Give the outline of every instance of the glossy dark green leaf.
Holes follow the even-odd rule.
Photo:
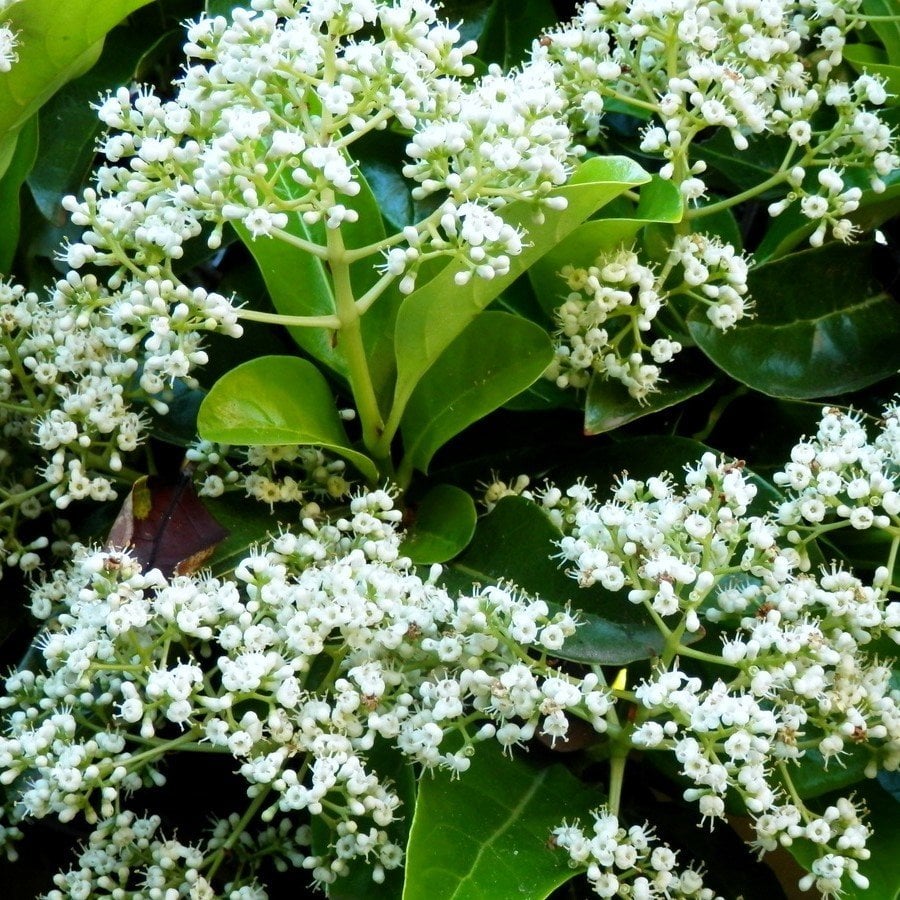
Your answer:
[[[9,273],[18,247],[21,226],[20,217],[20,194],[24,183],[35,161],[38,151],[38,128],[37,115],[24,124],[17,134],[14,153],[0,181],[0,209],[3,213],[0,217],[0,273]]]
[[[121,25],[112,31],[97,64],[89,72],[66,85],[42,108],[40,118],[40,158],[27,181],[39,210],[48,219],[55,222],[62,216],[60,202],[63,195],[77,192],[86,179],[95,156],[95,144],[102,125],[92,104],[105,92],[132,81],[138,65],[147,48],[148,34]]]
[[[536,504],[522,497],[508,497],[501,500],[489,515],[480,520],[474,537],[464,553],[445,569],[444,581],[452,588],[466,590],[474,583],[487,584],[509,581],[530,594],[541,597],[555,609],[570,605],[580,611],[579,616],[583,623],[555,655],[568,660],[593,664],[620,665],[657,655],[664,644],[659,631],[641,609],[629,603],[624,594],[612,594],[600,588],[583,589],[559,567],[557,555],[560,533]]]
[[[450,344],[442,355],[424,375],[410,397],[401,425],[407,464],[425,472],[435,452],[451,438],[528,387],[543,373],[553,357],[552,344],[545,330],[526,320],[503,312],[487,312],[477,318]]]
[[[660,385],[660,390],[647,396],[646,400],[641,402],[630,396],[627,390],[621,383],[595,374],[590,383],[586,396],[584,429],[586,435],[595,435],[614,430],[632,421],[673,406],[701,393],[711,386],[713,379],[693,372],[684,363],[680,367],[677,363],[664,367],[665,383]]]
[[[197,414],[206,392],[198,388],[189,388],[180,379],[156,397],[168,406],[168,412],[162,416],[151,408],[146,409],[153,436],[169,443],[186,447],[196,440],[197,432]]]
[[[861,7],[863,13],[870,16],[893,17],[892,21],[878,21],[870,22],[869,27],[877,34],[883,45],[887,54],[888,60],[892,65],[900,66],[900,23],[897,19],[897,9],[895,0],[863,0]]]
[[[198,416],[198,431],[202,439],[239,446],[258,445],[267,446],[289,444],[314,445],[329,449],[348,460],[368,479],[376,480],[379,473],[369,458],[351,447],[326,380],[311,362],[296,357],[268,356],[251,360],[233,369],[215,383],[202,403]]]
[[[790,142],[784,137],[770,135],[753,138],[748,151],[737,152],[730,135],[726,129],[719,129],[712,137],[704,141],[698,148],[698,154],[709,166],[722,175],[735,187],[741,191],[753,188],[770,177],[779,170]]]
[[[146,4],[150,0],[69,0],[61,4],[55,0],[28,0],[8,7],[4,12],[4,20],[18,37],[18,59],[9,72],[0,74],[0,134],[18,128],[65,83],[82,74],[96,62],[102,48],[103,39],[112,28],[133,11]]]
[[[900,367],[900,307],[871,280],[871,247],[831,244],[819,249],[805,251],[757,268],[750,275],[750,290],[756,304],[756,317],[723,334],[714,328],[697,309],[689,316],[689,326],[694,340],[715,364],[741,383],[775,397],[803,399],[836,395],[863,388],[891,375]]]
[[[446,562],[456,556],[468,545],[475,531],[477,515],[473,498],[465,491],[452,485],[442,484],[432,488],[414,510],[414,521],[407,531],[401,546],[401,553],[411,559],[415,564],[424,565]]]
[[[530,268],[528,275],[541,306],[550,317],[562,301],[566,288],[558,273],[566,265],[585,267],[593,265],[598,255],[623,245],[631,247],[641,229],[651,223],[677,223],[682,219],[683,207],[680,193],[673,183],[654,176],[651,180],[641,187],[639,202],[626,216],[619,209],[610,217],[604,216],[593,218],[577,227]]]
[[[580,819],[587,825],[591,811],[603,799],[588,789],[561,765],[537,767],[522,759],[506,757],[494,742],[477,745],[470,770],[457,780],[442,772],[422,776],[407,852],[406,877],[402,900],[498,900],[517,897],[540,900],[574,876],[565,854],[554,850],[549,841],[553,829],[566,820]]]
[[[566,185],[555,193],[568,199],[567,209],[560,211],[546,210],[544,223],[534,225],[532,204],[516,201],[503,209],[503,219],[514,226],[520,226],[527,232],[529,243],[520,255],[512,258],[510,272],[505,276],[488,280],[474,278],[464,286],[457,286],[453,277],[466,266],[456,262],[445,267],[439,275],[407,297],[401,304],[396,321],[395,343],[398,373],[393,407],[401,413],[423,374],[431,367],[451,343],[483,309],[523,272],[570,233],[581,222],[606,203],[626,190],[648,181],[650,176],[630,160],[622,157],[594,157],[583,164]]]
[[[416,205],[411,195],[412,183],[403,177],[402,170],[408,137],[389,131],[377,131],[354,143],[354,153],[360,168],[378,203],[382,215],[390,227],[397,231],[416,222]]]
[[[884,790],[898,803],[900,803],[900,772],[896,771],[884,771],[879,772],[877,780]]]

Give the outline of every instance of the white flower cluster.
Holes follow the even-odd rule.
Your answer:
[[[149,782],[162,783],[159,761],[184,743],[203,744],[236,759],[252,799],[266,794],[262,817],[327,814],[337,824],[330,850],[302,860],[318,883],[329,883],[346,872],[351,859],[368,859],[376,881],[401,862],[402,850],[389,835],[401,801],[367,764],[367,752],[386,742],[425,767],[444,767],[459,775],[468,769],[474,742],[493,739],[509,749],[541,732],[552,741],[566,738],[571,714],[604,731],[611,698],[597,675],[567,676],[547,660],[576,629],[573,616],[499,586],[456,598],[437,585],[438,566],[424,582],[399,553],[398,511],[384,490],[354,498],[347,518],[320,525],[307,518],[297,532],[285,532],[237,565],[234,582],[199,576],[165,578],[157,569],[144,572],[125,554],[82,548],[69,568],[33,590],[32,612],[51,621],[36,642],[45,665],[38,673],[24,670],[9,676],[0,706],[8,710],[0,743],[0,779],[11,787],[18,814],[69,820],[82,813],[90,822],[114,816],[124,795]]]
[[[790,193],[769,208],[774,216],[799,199],[803,214],[818,223],[811,242],[821,244],[828,228],[837,239],[850,240],[855,229],[847,215],[857,208],[862,191],[840,185],[840,166],[867,171],[873,190],[884,190],[883,178],[900,164],[891,130],[875,110],[887,97],[883,81],[870,73],[849,81],[838,79],[846,35],[858,26],[858,1],[828,4],[771,0],[762,12],[757,0],[650,2],[631,0],[624,2],[585,3],[573,21],[552,31],[533,46],[532,58],[554,65],[574,129],[594,139],[600,135],[605,112],[624,110],[649,119],[640,149],[662,155],[661,177],[674,180],[687,202],[705,197],[703,146],[696,139],[713,128],[727,130],[736,151],[747,151],[758,136],[768,134],[786,137],[784,162],[765,186],[787,185]],[[819,172],[819,183],[810,187],[806,172]]]
[[[667,263],[681,266],[683,270],[683,284],[671,291],[684,294],[698,301],[706,307],[707,318],[719,330],[726,331],[746,316],[750,306],[747,281],[749,270],[748,260],[731,245],[716,237],[698,233],[676,236]]]
[[[302,504],[301,518],[319,515],[321,509],[309,496],[334,501],[349,496],[351,486],[345,477],[346,463],[342,460],[329,460],[320,448],[298,445],[253,446],[246,448],[231,448],[200,440],[187,450],[186,457],[195,467],[194,479],[199,485],[198,493],[202,496],[219,497],[229,491],[242,490],[250,497],[271,507],[276,503]]]
[[[564,120],[563,100],[556,88],[551,67],[536,63],[506,75],[495,66],[461,97],[460,104],[447,114],[417,130],[406,150],[412,161],[403,168],[403,175],[419,183],[412,196],[421,199],[441,190],[450,195],[441,208],[439,225],[448,246],[459,245],[470,266],[457,276],[458,283],[465,283],[473,273],[486,278],[504,274],[509,269],[508,256],[522,252],[521,236],[494,211],[514,199],[533,200],[540,220],[540,201],[557,209],[565,206],[563,198],[548,198],[548,194],[567,180],[572,162],[580,153]],[[432,235],[432,247],[442,247],[440,237]]]
[[[9,72],[18,60],[18,54],[15,50],[19,44],[18,35],[7,23],[0,25],[0,73]],[[9,6],[3,6],[0,10],[7,8]]]
[[[643,339],[652,330],[660,331],[657,316],[672,296],[683,295],[706,306],[708,319],[724,332],[745,316],[749,306],[747,294],[748,261],[730,245],[714,237],[695,234],[676,237],[660,275],[642,263],[636,251],[623,246],[600,255],[588,268],[565,266],[560,273],[569,291],[555,315],[559,337],[554,360],[544,374],[560,387],[586,388],[594,374],[619,381],[639,402],[658,389],[662,365],[671,361],[683,346],[669,336]],[[665,286],[672,271],[683,272],[681,283]]]
[[[220,820],[209,838],[201,845],[184,843],[174,836],[167,837],[162,833],[160,817],[155,815],[139,817],[129,810],[98,823],[79,854],[77,866],[67,872],[54,875],[55,889],[45,894],[45,900],[79,900],[83,898],[119,898],[127,896],[132,900],[188,897],[194,900],[265,900],[268,892],[251,876],[227,883],[221,891],[214,889],[203,873],[225,852],[245,864],[263,855],[282,865],[303,857],[298,848],[309,843],[308,829],[291,830],[285,820],[279,828],[270,828],[255,837],[242,830],[240,840],[233,844],[228,842],[229,833],[237,823],[228,819]]]
[[[164,101],[145,88],[134,97],[124,88],[107,97],[98,110],[111,131],[102,144],[109,163],[97,172],[98,190],[68,203],[80,222],[90,225],[89,237],[69,250],[70,265],[87,261],[127,268],[131,260],[143,271],[181,257],[184,242],[206,228],[209,246],[219,246],[225,223],[239,223],[254,237],[290,238],[300,223],[304,233],[323,222],[328,230],[358,219],[352,200],[361,190],[358,169],[348,150],[359,137],[393,123],[412,133],[404,175],[417,182],[414,197],[448,190],[449,200],[432,216],[371,251],[385,250],[384,272],[400,277],[404,292],[412,291],[420,264],[436,255],[460,256],[480,278],[508,271],[508,256],[521,252],[521,236],[499,219],[498,209],[514,199],[544,200],[552,188],[564,183],[576,154],[550,69],[539,64],[508,76],[493,71],[473,85],[463,82],[474,70],[464,59],[476,49],[473,42],[461,43],[459,31],[439,22],[436,6],[422,0],[316,0],[303,4],[257,0],[250,9],[235,8],[231,20],[206,15],[188,27],[186,72],[173,99]]]
[[[889,598],[890,577],[883,567],[870,585],[835,566],[817,576],[799,569],[805,558],[784,539],[784,530],[774,519],[747,514],[757,490],[740,466],[718,462],[711,452],[687,472],[683,491],[676,490],[670,478],[622,479],[610,501],[601,503],[581,484],[566,493],[550,487],[534,494],[564,531],[560,554],[583,587],[599,583],[609,591],[627,591],[628,601],[645,606],[670,644],[658,670],[638,684],[632,695],[639,708],[626,738],[634,748],[672,751],[690,783],[684,798],[697,802],[703,818],[724,818],[726,792],[736,792],[754,817],[756,847],[765,852],[804,838],[815,845],[819,856],[803,885],[837,897],[847,879],[864,888],[868,882],[857,867],[870,854],[865,846],[869,831],[853,801],[843,799],[819,814],[808,809],[790,788],[790,765],[815,748],[827,760],[838,759],[852,746],[868,748],[868,775],[900,769],[900,693],[891,683],[891,667],[866,653],[866,647],[881,636],[900,644],[900,603]],[[827,410],[822,421],[823,435],[843,435],[847,463],[859,458],[866,437],[856,421]],[[735,630],[723,632],[720,657],[679,644],[681,633],[697,633],[703,613],[710,621],[736,624]],[[876,477],[888,459],[896,466],[897,414],[894,406],[873,451],[879,462],[867,470]],[[678,658],[694,656],[733,671],[708,684],[679,670]],[[840,441],[820,451],[838,467]],[[794,453],[806,461],[811,443],[801,442]],[[821,467],[825,483],[834,471]],[[797,504],[788,500],[781,513]],[[879,489],[891,495],[882,479]]]
[[[124,459],[141,444],[147,433],[146,405],[163,414],[174,383],[197,385],[190,372],[207,361],[201,338],[205,332],[217,331],[236,336],[242,331],[227,299],[199,288],[193,290],[169,280],[148,279],[124,282],[116,292],[103,287],[94,276],[71,272],[43,298],[13,283],[0,282],[0,426],[12,452],[2,451],[2,465],[12,471],[0,497],[3,556],[28,570],[39,562],[35,551],[49,544],[45,537],[39,546],[23,545],[17,533],[20,521],[37,517],[51,503],[61,510],[77,499],[108,500],[116,496],[115,480],[124,467]]]
[[[664,897],[673,900],[724,900],[703,884],[702,873],[692,868],[677,870],[677,854],[665,845],[653,845],[655,834],[648,824],[632,826],[626,829],[615,815],[605,808],[594,811],[592,829],[587,833],[579,823],[565,824],[553,830],[553,842],[568,853],[572,867],[586,868],[586,874],[594,893],[603,898],[626,897],[636,900],[651,900]]]
[[[885,409],[883,422],[875,439],[871,441],[861,418],[852,413],[835,408],[827,409],[820,420],[816,434],[799,442],[791,451],[791,461],[774,476],[774,481],[786,491],[788,497],[777,509],[778,520],[787,529],[789,541],[801,546],[825,530],[833,530],[836,523],[843,523],[854,530],[885,529],[898,526],[900,511],[900,491],[897,484],[900,456],[900,408],[896,401]]]
[[[603,254],[588,268],[564,267],[560,274],[570,292],[555,313],[561,341],[557,344],[555,357],[544,376],[555,380],[559,387],[585,388],[594,373],[622,382],[632,397],[641,400],[657,388],[661,373],[660,364],[670,361],[682,346],[676,341],[660,337],[648,346],[640,336],[649,331],[665,300],[662,288],[653,270],[642,264],[634,250],[622,248]],[[649,352],[654,362],[647,361],[643,352]]]

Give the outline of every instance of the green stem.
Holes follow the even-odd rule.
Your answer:
[[[395,280],[396,276],[386,272],[383,276],[356,301],[356,306],[357,312],[361,317]]]
[[[691,220],[714,214],[732,207],[755,197],[786,180],[789,173],[782,168],[767,179],[753,187],[735,195],[704,206],[687,209],[684,214],[685,219]]]
[[[283,242],[309,253],[319,258],[324,260],[328,258],[327,249],[316,243],[299,237],[279,228],[273,228],[271,232],[272,236],[277,238]]]
[[[341,319],[336,315],[310,316],[297,316],[259,311],[241,307],[236,310],[238,317],[247,320],[294,327],[325,328],[332,330],[336,330],[342,327]]]
[[[259,785],[260,790],[249,805],[238,823],[231,829],[228,837],[222,845],[217,849],[207,872],[207,879],[210,883],[228,854],[257,813],[271,791],[271,785]]]
[[[15,342],[5,333],[2,337],[2,343],[8,354],[10,365],[20,384],[27,399],[32,405],[32,411],[34,415],[40,414],[46,408],[40,401],[32,388],[30,376],[25,370],[18,353],[18,349]]]
[[[618,815],[621,802],[621,798],[628,753],[628,740],[620,742],[616,741],[613,745],[610,758],[610,775],[608,807],[611,814]]]
[[[36,486],[24,491],[8,494],[9,499],[0,503],[0,511],[12,506],[17,506],[30,497],[37,496],[51,489],[52,485],[44,482]]]
[[[337,317],[340,323],[339,346],[347,364],[352,389],[362,427],[364,444],[372,453],[378,449],[384,426],[373,384],[362,337],[360,316],[354,296],[341,228],[327,228],[326,232],[328,257],[333,279]],[[333,202],[322,196],[328,206]]]
[[[900,548],[900,535],[896,535],[892,542],[886,566],[888,571],[889,579],[892,578],[899,548]]]
[[[679,643],[677,650],[678,656],[685,656],[702,661],[717,665],[722,665],[734,668],[733,664],[728,662],[720,656],[691,648],[691,647]]]

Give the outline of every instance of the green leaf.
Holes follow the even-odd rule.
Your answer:
[[[95,142],[103,126],[91,104],[95,104],[100,95],[132,80],[147,48],[147,33],[134,28],[118,27],[111,33],[98,63],[89,72],[66,85],[42,108],[40,119],[40,159],[28,179],[28,184],[39,209],[47,220],[56,221],[60,215],[61,196],[77,192],[87,178],[96,152]]]
[[[436,277],[403,300],[396,318],[395,341],[398,373],[393,405],[398,414],[402,411],[421,377],[436,361],[451,343],[483,309],[523,272],[565,237],[582,221],[606,203],[624,191],[648,181],[650,176],[629,159],[622,157],[594,157],[583,164],[566,185],[553,193],[568,198],[568,207],[561,211],[546,210],[544,222],[537,226],[533,221],[533,204],[520,201],[503,208],[503,220],[514,226],[522,227],[527,233],[529,243],[520,255],[512,259],[509,274],[487,281],[476,277],[462,287],[455,283],[454,276],[466,267],[456,261],[445,267]]]
[[[843,54],[844,58],[856,72],[879,76],[885,79],[887,92],[895,98],[900,92],[900,64],[892,64],[888,62],[887,54],[879,48],[868,44],[850,44],[844,48]]]
[[[19,37],[18,60],[9,71],[0,75],[0,134],[19,127],[29,118],[65,83],[82,74],[96,62],[101,50],[104,37],[118,22],[150,0],[68,0],[62,4],[55,0],[26,0],[8,7],[2,17]]]
[[[727,130],[719,129],[712,137],[704,141],[699,151],[703,159],[708,165],[741,191],[753,188],[770,177],[779,170],[790,145],[787,139],[780,136],[768,135],[752,138],[749,149],[744,152],[737,152]],[[712,182],[714,177],[711,172],[706,178]],[[719,189],[717,193],[725,193]]]
[[[504,581],[511,582],[528,593],[542,598],[555,609],[570,605],[580,611],[579,617],[583,623],[555,655],[563,659],[591,664],[621,665],[658,655],[664,645],[659,631],[642,609],[629,603],[624,594],[612,594],[599,587],[583,589],[559,567],[556,560],[561,533],[534,502],[520,497],[506,497],[499,502],[490,514],[479,521],[474,537],[465,551],[445,569],[444,582],[452,589],[469,590],[473,583],[492,584]]]
[[[475,319],[447,348],[438,360],[424,375],[411,396],[401,423],[407,464],[425,471],[435,452],[455,435],[524,390],[540,376],[552,360],[553,348],[545,330],[524,319],[502,312],[487,312]]]
[[[621,383],[594,374],[589,386],[586,400],[584,430],[586,435],[595,435],[614,430],[640,418],[673,406],[701,393],[712,385],[713,379],[697,374],[684,364],[678,366],[679,359],[675,364],[665,367],[665,383],[661,384],[660,390],[649,395],[643,403],[629,395],[627,390]]]
[[[565,266],[587,267],[593,265],[598,255],[614,249],[623,244],[630,246],[640,231],[649,223],[676,223],[682,220],[683,208],[680,192],[673,183],[654,176],[641,189],[639,202],[630,216],[601,217],[593,218],[577,227],[530,268],[528,275],[541,306],[550,317],[561,303],[566,289],[558,273]]]
[[[296,316],[323,316],[336,313],[332,287],[322,260],[307,251],[270,237],[254,238],[241,223],[233,223],[233,227],[256,261],[275,309],[281,314]],[[336,350],[335,331],[319,328],[294,327],[286,329],[301,349],[343,378],[347,378],[347,367],[342,355]],[[317,242],[322,236],[295,215],[285,230],[291,234],[304,240]]]
[[[575,871],[567,865],[567,854],[553,850],[549,843],[552,830],[566,820],[587,819],[600,800],[561,765],[539,767],[517,758],[507,758],[493,742],[477,745],[470,770],[457,780],[443,772],[423,775],[409,840],[403,900],[495,900],[518,897],[540,900],[574,876]]]
[[[687,320],[694,340],[714,363],[738,381],[771,396],[804,399],[846,393],[875,383],[900,369],[900,343],[895,339],[900,330],[900,307],[871,281],[871,247],[831,244],[822,248],[801,252],[752,270],[749,289],[756,303],[757,317],[724,334],[716,329],[695,309]]]
[[[900,23],[897,19],[896,0],[862,0],[862,10],[864,14],[872,16],[892,16],[894,21],[884,21],[867,23],[869,27],[877,34],[884,46],[888,60],[891,64],[900,66]]]
[[[469,543],[475,531],[477,515],[473,498],[465,491],[452,485],[440,484],[431,489],[416,508],[414,522],[407,532],[401,546],[401,553],[411,559],[415,564],[424,565],[446,562],[459,554]]]
[[[0,219],[0,273],[9,273],[18,247],[21,226],[20,197],[22,186],[36,159],[38,150],[38,128],[37,115],[24,124],[17,134],[13,155],[0,181],[0,209],[3,213]]]
[[[376,480],[379,472],[369,458],[351,447],[333,399],[331,390],[324,377],[311,362],[296,357],[269,356],[252,359],[230,371],[215,383],[202,403],[198,416],[198,431],[202,439],[241,446],[257,445],[266,446],[293,444],[322,446],[349,460],[367,479]]]

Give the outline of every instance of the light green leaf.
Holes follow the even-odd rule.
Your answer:
[[[26,0],[8,7],[3,14],[3,19],[18,36],[18,59],[9,72],[0,74],[0,135],[19,127],[66,82],[84,73],[98,59],[106,33],[130,13],[146,4],[150,0],[67,0],[63,3],[53,0]]]
[[[332,286],[322,261],[311,253],[270,237],[253,238],[247,229],[239,223],[234,223],[235,230],[256,261],[275,309],[281,314],[297,316],[317,316],[334,315],[335,307]],[[336,348],[334,331],[318,328],[295,327],[287,329],[296,344],[308,354],[342,377],[347,378],[346,362]],[[317,242],[323,238],[318,229],[308,226],[299,217],[294,216],[285,230],[302,240]]]
[[[10,272],[19,241],[21,223],[20,218],[20,196],[23,184],[35,161],[38,150],[38,127],[37,116],[33,116],[18,132],[14,152],[7,168],[0,181],[0,209],[2,213],[0,220],[0,273],[5,274]]]
[[[752,270],[749,281],[750,292],[756,302],[756,317],[725,333],[718,331],[695,309],[687,319],[693,339],[714,363],[738,381],[771,396],[800,399],[832,396],[857,390],[882,380],[900,369],[900,307],[872,281],[871,247],[831,244],[821,248],[797,253]]]
[[[435,452],[455,435],[524,390],[540,376],[552,360],[552,344],[545,330],[529,321],[504,312],[487,312],[475,319],[447,348],[437,361],[424,375],[411,396],[401,423],[406,457],[405,464],[425,471]]]
[[[225,444],[244,446],[256,445],[267,446],[291,444],[314,445],[329,449],[348,460],[369,480],[376,480],[379,472],[368,457],[352,448],[335,405],[330,387],[324,377],[311,362],[295,357],[269,356],[252,359],[230,371],[215,383],[201,405],[198,417],[198,432],[203,439]]]
[[[401,546],[401,555],[408,556],[415,564],[422,565],[445,562],[456,556],[467,546],[475,531],[477,515],[473,498],[465,491],[452,485],[442,484],[432,488],[414,510],[414,522],[407,532]]]
[[[567,854],[554,850],[549,842],[552,830],[566,820],[587,819],[602,798],[588,790],[561,765],[539,767],[517,758],[507,758],[495,743],[477,745],[470,770],[457,780],[442,772],[422,776],[407,852],[406,879],[402,900],[498,900],[517,897],[540,900],[576,874],[567,864]]]
[[[520,255],[512,259],[510,272],[505,276],[489,280],[474,278],[464,286],[457,286],[453,277],[465,267],[456,261],[447,266],[432,280],[407,297],[401,304],[396,320],[395,341],[398,373],[394,401],[395,415],[402,411],[423,374],[431,367],[451,343],[483,309],[523,272],[570,233],[582,221],[623,191],[647,182],[650,176],[629,159],[622,157],[594,157],[580,166],[568,184],[554,194],[568,198],[568,207],[561,211],[546,210],[544,223],[534,225],[532,203],[515,202],[503,209],[503,220],[526,230],[529,244]]]

